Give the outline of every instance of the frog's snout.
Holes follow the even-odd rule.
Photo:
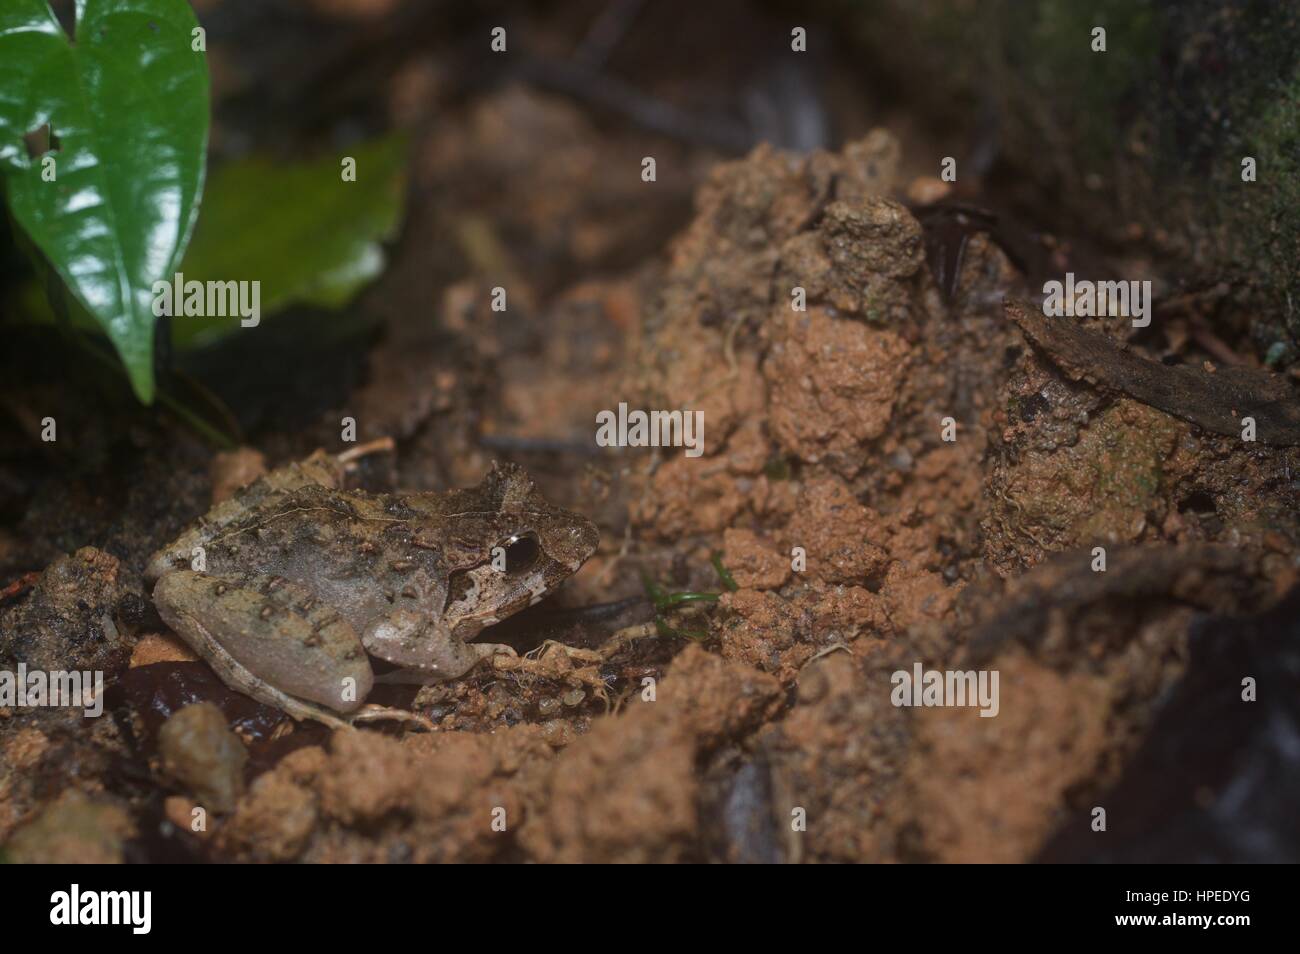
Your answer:
[[[599,545],[599,532],[595,524],[579,514],[568,513],[563,525],[543,535],[543,547],[552,558],[569,573],[576,572],[597,549]]]

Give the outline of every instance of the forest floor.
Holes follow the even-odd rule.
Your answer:
[[[0,709],[0,850],[13,860],[502,861],[832,861],[1229,860],[1254,850],[1229,835],[1246,818],[1279,820],[1270,851],[1293,852],[1298,834],[1253,772],[1276,773],[1287,726],[1298,727],[1296,687],[1300,453],[1192,422],[1177,403],[1131,394],[1106,362],[1082,374],[1069,345],[1036,339],[1006,309],[1088,256],[1086,238],[993,224],[994,185],[935,179],[942,147],[898,109],[862,108],[847,70],[826,85],[838,135],[826,148],[733,150],[620,122],[527,78],[447,92],[448,76],[412,57],[379,84],[387,117],[413,131],[407,219],[385,274],[351,308],[377,330],[345,341],[312,339],[313,313],[284,315],[257,343],[231,342],[200,369],[243,425],[245,448],[218,454],[175,421],[109,402],[92,406],[39,357],[4,376],[0,466],[0,662],[37,669],[105,672],[104,719],[65,709]],[[342,417],[355,418],[359,442],[391,437],[395,451],[366,456],[352,478],[367,490],[440,490],[477,484],[494,459],[522,463],[548,499],[598,523],[601,548],[557,595],[481,636],[517,649],[444,686],[385,688],[382,701],[425,715],[436,727],[335,730],[294,720],[229,689],[158,618],[141,575],[148,557],[240,483],[319,448],[339,452]],[[1244,395],[1268,386],[1245,342],[1216,337],[1135,248],[1106,250],[1116,275],[1154,280],[1164,305],[1146,330],[1118,316],[1080,320],[1081,328],[1155,375],[1241,368]],[[703,411],[704,450],[596,447],[596,413],[628,407]],[[896,672],[995,671],[997,709],[895,705]],[[73,457],[31,443],[31,424],[48,409],[90,437]],[[224,718],[177,741],[167,722],[190,703],[212,702]],[[724,66],[695,60],[698,75],[640,79],[665,100]],[[646,581],[669,593],[713,593],[717,599],[656,608]],[[564,49],[564,21],[535,24],[539,48]],[[1092,830],[1099,805],[1120,836],[1101,846]],[[1241,701],[1246,677],[1270,689],[1254,706]],[[508,288],[507,311],[489,307],[495,286]],[[642,180],[642,157],[656,157],[656,181]],[[210,809],[202,831],[192,831],[195,806]],[[215,150],[239,130],[217,124]]]

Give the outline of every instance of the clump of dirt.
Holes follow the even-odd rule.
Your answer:
[[[913,740],[895,810],[904,817],[903,827],[917,834],[908,848],[916,857],[943,862],[1012,862],[1027,859],[1050,832],[1060,807],[1073,788],[1094,779],[1100,755],[1109,748],[1107,684],[1103,676],[1063,676],[1023,657],[1008,656],[997,659],[1002,697],[1016,697],[1015,707],[990,719],[973,718],[969,709],[921,709],[912,727]]]
[[[8,841],[5,849],[13,860],[21,863],[60,864],[109,864],[122,862],[124,841],[134,832],[134,826],[126,809],[121,805],[101,800],[92,800],[76,789],[69,789]]]
[[[596,861],[673,861],[700,860],[699,782],[695,767],[725,742],[748,734],[774,713],[781,698],[779,683],[747,666],[725,662],[691,646],[675,659],[660,688],[637,697],[623,715],[596,724],[590,733],[574,742],[544,773],[527,797],[531,812],[520,833],[521,848],[533,859],[555,862]]]
[[[65,670],[119,672],[128,664],[132,642],[120,633],[118,620],[123,617],[140,619],[144,605],[138,594],[123,584],[120,560],[94,547],[83,547],[72,554],[57,558],[38,578],[24,600],[0,609],[0,660],[22,660],[33,670],[56,671]]]
[[[749,732],[772,714],[780,699],[779,685],[768,676],[690,648],[677,658],[651,701],[634,700],[626,712],[599,721],[586,735],[576,738],[555,732],[549,725],[520,725],[490,733],[449,732],[407,735],[400,740],[368,732],[338,731],[324,747],[298,749],[256,780],[230,820],[218,831],[214,848],[262,860],[351,861],[611,861],[686,860],[700,857],[697,763],[731,737]]]
[[[676,243],[660,301],[650,309],[641,382],[648,405],[703,409],[707,444],[702,461],[674,455],[662,459],[633,502],[633,522],[647,539],[695,539],[722,552],[742,585],[781,595],[733,594],[722,605],[747,633],[763,633],[760,652],[748,652],[734,625],[724,629],[723,649],[790,676],[812,654],[848,637],[890,638],[918,623],[943,621],[962,585],[961,547],[973,541],[980,483],[971,477],[984,443],[979,432],[950,445],[941,440],[944,416],[971,417],[971,400],[933,408],[929,421],[908,412],[936,397],[925,393],[928,365],[945,357],[926,348],[927,328],[961,320],[946,314],[926,269],[922,227],[888,192],[897,188],[898,143],[878,130],[836,155],[817,153],[801,161],[763,148],[744,161],[719,168],[701,190],[695,222]],[[952,485],[937,494],[935,484],[950,475]],[[982,325],[978,314],[970,319],[972,337]]]
[[[899,858],[899,836],[885,810],[900,783],[900,760],[912,732],[904,710],[890,704],[889,675],[903,660],[885,641],[859,640],[851,650],[839,651],[811,663],[800,673],[794,705],[784,719],[762,731],[755,742],[775,778],[771,812],[783,831],[790,831],[784,860],[838,862],[884,861]],[[794,823],[800,818],[806,820],[796,834]]]
[[[1178,460],[1174,454],[1187,430],[1178,420],[1136,402],[1121,400],[1094,415],[1069,444],[1022,456],[1011,453],[1000,454],[990,477],[989,491],[995,502],[986,524],[989,562],[1000,567],[1021,567],[1039,562],[1047,553],[1088,545],[1132,544],[1149,537],[1148,521],[1157,533],[1174,509],[1170,493],[1182,476],[1171,464],[1192,464],[1195,458]],[[1014,436],[1027,444],[1035,441],[1022,417],[1021,430]]]

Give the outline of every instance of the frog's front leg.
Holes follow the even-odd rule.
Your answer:
[[[397,611],[370,624],[362,634],[362,642],[369,653],[402,668],[377,678],[378,682],[427,684],[452,680],[463,676],[481,661],[499,653],[515,654],[513,648],[503,644],[467,643],[453,634],[441,619],[425,619],[415,614]]]
[[[284,711],[296,719],[311,718],[336,728],[350,723],[344,718],[359,708],[373,686],[373,672],[353,627],[330,607],[315,599],[308,590],[277,576],[259,577],[242,584],[190,570],[165,574],[154,587],[153,599],[162,619],[214,668],[227,686]]]

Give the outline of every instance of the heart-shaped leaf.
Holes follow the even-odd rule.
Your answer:
[[[124,362],[137,395],[147,403],[153,398],[153,284],[175,273],[197,215],[203,182],[209,117],[207,60],[193,32],[198,24],[185,0],[77,0],[74,38],[70,40],[44,0],[4,0],[0,5],[0,172],[10,213],[80,302],[102,326]]]

